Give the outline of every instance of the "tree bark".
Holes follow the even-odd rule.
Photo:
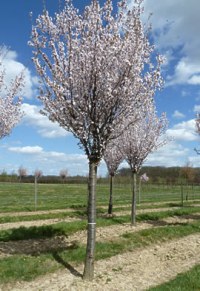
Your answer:
[[[131,216],[131,224],[134,225],[136,224],[136,193],[137,181],[136,183],[137,173],[134,171],[132,171],[132,201]]]
[[[108,214],[112,215],[110,214],[112,214],[113,204],[113,175],[110,175],[110,195],[109,199]]]
[[[34,182],[35,188],[35,212],[37,208],[37,177],[35,177],[35,184]]]
[[[141,199],[141,178],[139,181],[138,194],[138,205],[140,205]]]
[[[88,200],[88,216],[87,237],[87,242],[86,253],[85,264],[84,268],[83,279],[91,281],[93,279],[94,275],[94,269],[95,249],[96,228],[96,188],[97,168],[97,163],[90,160],[89,165],[89,171]]]

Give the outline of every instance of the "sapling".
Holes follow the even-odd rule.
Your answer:
[[[142,182],[145,183],[149,181],[149,178],[145,172],[144,174],[142,174],[139,178],[139,182],[138,197],[138,204],[140,204],[141,200],[141,186]]]
[[[37,208],[37,204],[38,190],[37,186],[38,180],[42,175],[42,171],[37,169],[36,169],[34,173],[34,178],[35,192],[35,211]]]
[[[110,142],[106,148],[106,149],[104,153],[104,160],[107,166],[108,171],[110,178],[110,193],[109,197],[108,214],[111,215],[112,215],[113,205],[113,179],[120,164],[123,160],[123,156],[122,153],[119,148],[118,143],[120,141],[119,137],[118,140],[116,137],[116,139]]]
[[[148,155],[153,151],[166,144],[167,138],[160,139],[165,132],[168,124],[166,116],[164,112],[160,118],[157,116],[154,104],[152,103],[148,108],[142,112],[140,117],[135,124],[131,124],[124,133],[120,137],[121,140],[120,145],[121,151],[125,159],[130,167],[132,175],[132,199],[131,220],[131,224],[135,225],[136,221],[136,203],[137,181],[137,174]]]
[[[67,169],[63,169],[59,171],[61,172],[59,174],[61,178],[63,183],[64,183],[64,182],[68,176],[68,170]]]
[[[28,173],[27,169],[22,166],[20,166],[18,170],[19,181],[21,182],[23,180],[21,179],[25,177],[29,174]]]

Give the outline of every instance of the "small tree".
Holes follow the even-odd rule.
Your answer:
[[[38,192],[37,186],[38,180],[42,175],[42,171],[37,169],[36,169],[34,173],[34,178],[35,192],[35,211],[37,208],[37,200],[38,194],[37,196]]]
[[[155,90],[162,86],[162,79],[160,75],[160,65],[162,61],[159,55],[153,63],[150,56],[154,53],[154,46],[148,41],[148,32],[144,31],[140,17],[142,12],[141,1],[135,1],[136,4],[131,11],[127,11],[127,0],[118,2],[119,13],[115,16],[113,12],[112,0],[106,0],[102,8],[97,0],[92,0],[90,5],[86,7],[81,16],[70,0],[66,0],[63,9],[52,18],[46,10],[37,18],[35,27],[33,26],[30,44],[35,50],[33,60],[37,71],[42,80],[42,86],[39,98],[44,104],[43,114],[47,115],[50,120],[59,122],[60,126],[73,133],[79,141],[79,145],[83,149],[89,160],[88,224],[86,258],[83,279],[92,280],[94,273],[94,258],[96,227],[96,186],[97,168],[103,156],[106,146],[115,136],[115,128],[129,116],[134,116],[141,106],[154,96]]]
[[[180,177],[184,179],[184,180],[188,185],[188,181],[190,183],[194,181],[195,173],[194,169],[190,163],[188,161],[180,170]]]
[[[145,183],[149,181],[149,178],[146,173],[145,173],[141,175],[139,179],[139,183],[138,198],[138,204],[140,204],[141,198],[141,185],[143,181]]]
[[[104,153],[104,160],[107,166],[108,171],[110,178],[110,192],[109,199],[108,214],[110,215],[112,214],[113,204],[113,178],[120,164],[123,160],[123,156],[121,151],[119,149],[118,143],[119,139],[117,139],[109,143]]]
[[[143,182],[148,182],[149,180],[149,178],[145,172],[144,174],[140,176],[140,181]]]
[[[18,170],[19,181],[21,182],[22,180],[22,178],[26,177],[28,172],[27,173],[27,169],[22,166],[20,166]]]
[[[199,135],[200,133],[200,113],[198,113],[196,117],[196,121],[195,119],[196,125],[196,131]],[[197,154],[200,154],[200,150],[195,148],[194,150],[195,150]]]
[[[64,182],[68,176],[68,170],[66,169],[62,169],[62,171],[61,169],[59,174],[63,182],[64,184]]]
[[[149,153],[161,146],[165,144],[167,140],[160,140],[160,136],[165,132],[167,124],[167,119],[164,113],[161,118],[157,118],[155,108],[152,103],[151,109],[150,106],[147,111],[142,112],[141,118],[134,125],[130,125],[128,129],[122,134],[121,139],[120,145],[121,151],[130,167],[132,174],[132,199],[131,220],[131,224],[135,225],[136,221],[136,195],[137,183],[136,185],[137,178],[137,174],[141,167],[144,161],[147,157]]]
[[[8,50],[5,46],[1,46],[0,49],[0,138],[2,138],[10,134],[11,131],[14,126],[18,123],[21,118],[22,114],[20,109],[21,105],[21,98],[17,97],[21,90],[24,85],[24,79],[23,74],[18,75],[18,76],[8,84],[7,85],[6,78],[6,69],[4,68],[3,61],[6,56]]]

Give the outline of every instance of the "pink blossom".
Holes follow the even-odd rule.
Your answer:
[[[7,47],[0,47],[0,138],[4,137],[10,133],[12,129],[19,121],[22,115],[21,110],[20,112],[21,102],[21,96],[20,98],[18,94],[19,94],[24,84],[24,79],[23,72],[17,76],[16,77],[15,79],[11,81],[9,85],[5,83],[7,82],[5,80],[6,74],[6,70],[3,65],[3,58],[4,58],[7,51]]]

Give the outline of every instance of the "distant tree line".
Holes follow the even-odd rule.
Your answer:
[[[77,183],[87,183],[88,179],[86,176],[78,176],[80,175],[75,176],[71,176],[65,177],[65,180],[63,177],[55,175],[48,175],[44,176],[44,175],[40,177],[38,182],[41,183],[53,184],[62,183],[76,184]],[[35,175],[18,176],[20,175],[16,174],[17,173],[9,174],[5,171],[2,171],[0,174],[0,182],[15,182],[30,183],[34,183],[35,179]]]
[[[198,167],[195,168],[187,164],[185,166],[181,167],[172,167],[156,166],[152,167],[148,166],[144,166],[140,171],[139,176],[145,173],[146,173],[149,178],[149,183],[162,183],[171,184],[186,183],[193,184],[200,183],[200,168]],[[121,168],[117,173],[116,178],[129,177],[130,177],[131,173],[129,168]]]
[[[139,177],[145,173],[149,178],[148,183],[163,184],[177,184],[181,183],[196,184],[200,183],[200,167],[195,168],[187,164],[183,167],[171,167],[153,166],[155,167],[146,166],[142,167],[139,173]],[[61,175],[48,175],[44,176],[44,175],[39,178],[39,183],[50,183],[48,184],[64,183],[71,184],[82,183],[84,184],[88,182],[88,177],[79,175],[73,176],[66,176]],[[15,182],[30,183],[34,183],[35,176],[31,175],[21,176],[15,173],[9,174],[4,170],[0,174],[0,182]],[[117,183],[126,183],[130,181],[131,171],[129,168],[122,168],[117,171],[115,179]],[[99,184],[108,183],[108,177],[101,177],[97,179]]]

